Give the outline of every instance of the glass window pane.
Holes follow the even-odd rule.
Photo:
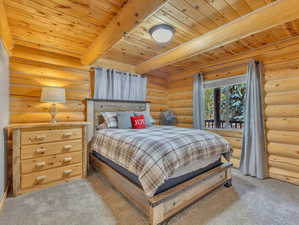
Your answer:
[[[246,83],[240,83],[242,84],[237,84],[219,88],[220,90],[220,100],[219,104],[220,116],[220,122],[217,127],[216,126],[215,117],[216,113],[214,104],[216,100],[214,94],[215,96],[215,88],[205,88],[205,109],[204,116],[206,129],[207,128],[242,128],[244,123],[245,98],[246,90]]]
[[[230,98],[229,87],[224,87],[222,88],[221,89],[221,112],[220,110],[221,116],[221,128],[228,128],[229,124],[228,125],[229,117],[229,104]]]
[[[229,89],[230,95],[229,106],[229,110],[231,127],[234,128],[242,128],[243,126],[244,120],[245,100],[246,88],[246,84],[242,83],[243,84],[238,84],[230,86]]]
[[[205,124],[207,128],[211,128],[213,127],[214,115],[214,89],[212,88],[208,88],[210,89],[205,89],[205,115],[204,113]]]

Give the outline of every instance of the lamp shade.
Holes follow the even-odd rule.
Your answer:
[[[56,87],[43,87],[42,89],[41,98],[41,102],[47,102],[62,103],[66,102],[65,91],[65,89],[64,88]]]

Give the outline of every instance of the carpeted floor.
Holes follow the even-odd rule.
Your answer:
[[[97,173],[93,173],[87,180],[80,180],[44,190],[20,196],[16,198],[9,198],[6,202],[2,212],[0,214],[0,224],[3,225],[148,225],[146,218],[123,197],[116,191]],[[289,184],[270,179],[262,181],[240,175],[238,171],[233,170],[233,188],[227,188],[222,187],[216,190],[176,216],[169,221],[169,225],[299,225],[299,187]]]

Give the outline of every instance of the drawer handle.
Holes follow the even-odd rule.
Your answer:
[[[38,162],[34,165],[38,168],[42,167],[46,165],[47,164],[43,161],[44,162]]]
[[[35,138],[34,139],[38,141],[41,141],[45,139],[47,137],[45,135],[41,135],[39,136],[35,136]]]
[[[64,150],[68,150],[72,149],[72,145],[66,145],[63,147]]]
[[[40,176],[36,177],[36,182],[40,183],[41,182],[45,180],[46,178],[46,176]]]
[[[65,175],[70,175],[71,174],[73,170],[71,169],[67,169],[69,170],[66,170],[62,173]]]
[[[72,135],[72,133],[65,133],[64,132],[63,137],[68,138],[66,137],[71,137]]]
[[[43,154],[45,153],[46,149],[43,147],[36,149],[36,153]]]
[[[65,157],[63,161],[63,162],[67,163],[72,161],[72,157]]]

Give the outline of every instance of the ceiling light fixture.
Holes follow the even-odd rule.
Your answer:
[[[158,24],[160,25],[156,25],[151,28],[150,28],[149,32],[152,37],[157,43],[161,44],[165,44],[169,42],[170,42],[174,35],[175,29],[171,26],[167,24]]]

